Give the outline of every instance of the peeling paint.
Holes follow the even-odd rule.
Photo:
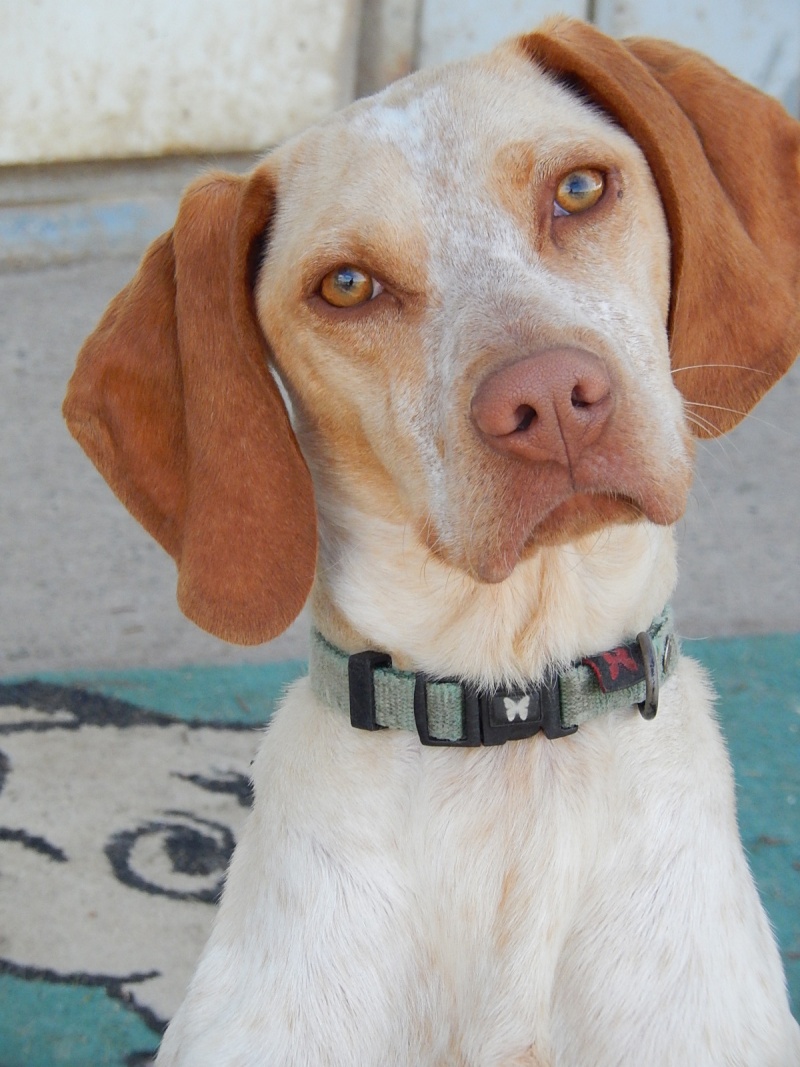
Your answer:
[[[127,256],[140,254],[144,246],[171,225],[178,207],[178,198],[151,197],[138,200],[130,199],[100,203],[52,204],[0,209],[0,271],[25,269],[103,256]]]

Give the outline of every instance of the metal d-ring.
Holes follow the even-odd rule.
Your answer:
[[[642,655],[646,689],[645,700],[637,705],[643,718],[651,721],[657,714],[659,698],[659,673],[655,647],[649,632],[640,632],[637,636],[637,641]]]

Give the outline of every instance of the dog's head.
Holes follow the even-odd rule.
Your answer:
[[[248,643],[274,637],[299,613],[313,578],[316,544],[314,493],[334,539],[337,510],[348,506],[401,524],[435,555],[481,581],[500,582],[537,546],[567,541],[610,522],[674,522],[682,513],[690,481],[691,435],[712,436],[733,427],[790,365],[800,345],[800,127],[775,103],[693,52],[657,41],[615,42],[584,24],[561,20],[475,60],[416,75],[334,117],[271,154],[250,176],[210,175],[188,189],[174,229],[152,246],[133,282],[117,297],[82,351],[64,408],[70,427],[124,503],[178,561],[180,606],[200,625],[227,639]],[[292,399],[295,435],[269,365],[276,370]]]

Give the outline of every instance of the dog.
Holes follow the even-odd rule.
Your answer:
[[[615,41],[577,21],[558,19],[479,58],[412,75],[283,145],[246,176],[207,174],[186,191],[174,229],[157,241],[82,350],[64,407],[71,430],[124,503],[178,562],[178,601],[191,620],[231,642],[260,643],[284,630],[311,594],[314,629],[309,677],[292,686],[269,728],[253,768],[255,806],[234,853],[213,932],[157,1060],[162,1067],[368,1067],[790,1066],[800,1064],[800,1032],[789,1011],[781,962],[738,837],[731,770],[704,673],[680,651],[666,607],[677,577],[673,531],[690,489],[694,440],[730,430],[790,366],[800,346],[800,127],[778,104],[690,50],[650,39]]]

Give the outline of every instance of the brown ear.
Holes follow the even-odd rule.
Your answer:
[[[69,428],[124,504],[177,561],[179,606],[199,626],[227,640],[248,645],[267,640],[283,631],[302,609],[313,578],[316,549],[315,511],[310,477],[267,363],[266,345],[256,320],[249,274],[272,212],[274,196],[268,176],[258,171],[248,178],[214,174],[195,183],[184,196],[174,229],[151,245],[133,281],[117,296],[81,350],[63,408]]]
[[[640,146],[651,168],[664,205],[672,240],[671,354],[675,381],[687,400],[687,414],[699,437],[715,436],[732,428],[791,365],[800,350],[800,127],[775,100],[745,84],[698,53],[667,42],[645,39],[613,40],[585,23],[559,19],[540,31],[519,39],[524,52],[547,70],[573,83],[615,118]]]

